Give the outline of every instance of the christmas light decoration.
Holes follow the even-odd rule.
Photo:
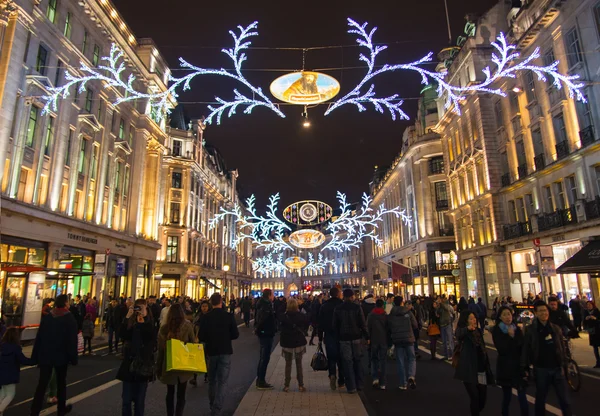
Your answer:
[[[333,260],[322,257],[324,256],[319,252],[316,262],[312,253],[308,253],[308,260],[307,264],[304,268],[304,271],[308,272],[313,271],[316,273],[320,272],[325,269],[329,265],[334,265],[335,263]]]
[[[266,217],[259,216],[256,211],[254,194],[246,200],[247,207],[246,208],[250,215],[244,215],[240,206],[236,203],[232,210],[227,210],[221,207],[220,212],[211,219],[209,223],[209,228],[212,229],[217,226],[220,221],[229,216],[233,217],[238,228],[238,232],[231,244],[231,248],[236,248],[241,241],[248,238],[255,244],[257,248],[263,248],[267,251],[278,252],[293,248],[285,242],[283,238],[286,231],[291,231],[290,227],[277,217],[277,206],[280,198],[278,193],[269,198],[270,203],[267,207]]]
[[[280,253],[275,260],[273,256],[269,255],[258,258],[252,262],[254,272],[259,273],[264,275],[268,275],[268,273],[284,273],[288,270],[283,261],[283,253]]]
[[[341,215],[327,226],[326,230],[330,232],[331,239],[320,251],[331,250],[340,252],[359,247],[364,238],[370,238],[376,245],[381,246],[382,242],[377,233],[378,224],[383,221],[383,215],[392,214],[399,218],[409,227],[412,223],[412,217],[406,214],[405,210],[398,207],[391,209],[386,209],[382,203],[375,212],[370,206],[372,199],[365,193],[362,198],[362,207],[355,214],[350,208],[350,204],[347,203],[345,194],[338,192],[337,197],[340,203]]]
[[[170,98],[178,98],[177,88],[182,87],[183,91],[189,90],[191,80],[199,75],[214,75],[232,78],[241,83],[251,91],[251,98],[234,89],[234,97],[232,101],[227,101],[219,97],[214,97],[219,106],[209,105],[210,113],[205,119],[205,123],[211,123],[214,117],[219,125],[223,115],[230,117],[235,114],[238,107],[245,107],[244,114],[250,114],[254,108],[260,106],[267,107],[281,117],[286,118],[280,110],[264,93],[261,88],[253,86],[244,76],[241,71],[243,62],[248,58],[243,51],[248,49],[252,43],[246,39],[259,35],[255,30],[259,22],[254,22],[246,27],[238,26],[239,35],[232,31],[229,32],[234,40],[234,48],[221,50],[233,61],[235,70],[231,72],[224,69],[208,69],[194,66],[182,58],[179,59],[181,68],[193,71],[181,78],[176,78],[169,74],[169,81],[173,83],[163,92],[151,94],[136,90],[134,83],[136,79],[131,73],[126,80],[122,78],[126,67],[122,59],[123,53],[113,42],[109,56],[101,58],[109,65],[100,65],[95,70],[82,62],[79,69],[80,75],[75,71],[65,70],[66,83],[62,86],[50,88],[50,95],[41,97],[45,102],[43,114],[51,110],[56,111],[59,98],[67,98],[71,87],[78,84],[80,93],[84,91],[87,83],[92,80],[104,81],[104,88],[120,88],[125,92],[114,101],[115,105],[125,102],[141,99],[147,99],[160,119],[169,112],[169,106]]]
[[[537,75],[538,80],[547,82],[546,76],[552,76],[554,86],[558,89],[565,87],[568,91],[571,98],[585,102],[585,98],[581,91],[584,86],[581,82],[573,82],[579,79],[579,75],[564,75],[557,72],[558,61],[546,66],[539,66],[532,63],[540,57],[539,46],[530,55],[523,58],[521,62],[516,62],[520,55],[516,50],[516,46],[508,44],[503,33],[499,34],[496,41],[491,44],[499,54],[493,53],[491,58],[496,67],[495,72],[491,70],[489,66],[482,70],[486,78],[482,82],[464,87],[454,86],[444,80],[448,72],[437,72],[424,69],[421,65],[431,62],[433,57],[431,52],[419,60],[406,64],[389,65],[385,64],[375,71],[375,61],[379,53],[386,49],[388,45],[374,45],[372,38],[377,29],[376,26],[367,33],[367,23],[359,24],[348,17],[349,33],[358,35],[357,43],[369,50],[369,57],[361,53],[359,59],[367,64],[368,68],[366,75],[356,87],[329,107],[325,115],[346,104],[354,104],[361,113],[366,110],[365,104],[372,104],[379,113],[384,113],[386,109],[390,112],[392,119],[396,120],[397,115],[401,119],[408,119],[407,115],[401,108],[402,102],[396,94],[383,98],[376,97],[374,84],[371,84],[367,91],[362,93],[364,85],[380,74],[400,70],[412,70],[418,72],[422,77],[421,83],[427,85],[433,82],[437,84],[437,95],[444,98],[446,110],[453,105],[452,111],[460,115],[460,101],[465,99],[465,93],[472,92],[483,92],[502,96],[506,96],[506,92],[499,88],[493,88],[492,84],[503,78],[516,78],[516,73],[520,71],[531,71]]]

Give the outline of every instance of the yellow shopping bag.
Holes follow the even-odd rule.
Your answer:
[[[200,344],[189,343],[185,344],[181,341],[176,339],[168,339],[166,345],[166,371],[181,371],[197,373],[207,373],[207,367],[204,352],[204,346]]]

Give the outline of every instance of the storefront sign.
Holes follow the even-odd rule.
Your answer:
[[[531,278],[539,278],[540,274],[539,275],[539,270],[537,265],[528,265],[528,267],[529,273]]]
[[[95,264],[94,271],[95,275],[98,276],[104,276],[105,274],[105,265],[103,264]]]
[[[452,272],[452,276],[457,277],[461,276],[460,275],[460,270],[458,269],[453,269]]]
[[[514,244],[514,249],[522,249],[524,247],[523,243],[516,243],[518,244]]]
[[[555,242],[565,241],[565,236],[563,235],[552,236],[552,241]]]
[[[77,234],[71,233],[67,233],[67,238],[73,240],[86,243],[93,244],[98,244],[98,240],[96,238],[92,238]]]
[[[95,256],[95,264],[104,264],[106,261],[106,254],[101,253],[97,253]]]
[[[556,269],[555,265],[554,260],[544,260],[546,261],[542,261],[541,267],[542,271],[543,276],[551,276],[556,275]]]
[[[545,246],[540,246],[540,254],[542,258],[552,259],[554,258],[553,253],[552,246],[547,245]]]
[[[118,276],[123,276],[125,273],[125,266],[124,262],[118,262],[116,265],[116,270],[115,274]]]

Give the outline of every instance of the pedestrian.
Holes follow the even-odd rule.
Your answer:
[[[322,295],[320,294],[313,299],[309,315],[310,319],[310,323],[312,327],[312,331],[310,340],[309,345],[314,345],[313,341],[316,334],[318,338],[318,320],[319,314],[322,304]]]
[[[582,306],[580,295],[575,295],[577,296],[569,301],[569,305],[573,318],[573,322],[575,327],[577,331],[581,331],[582,327],[582,318],[584,311],[583,304]]]
[[[378,299],[375,303],[375,308],[371,311],[367,317],[367,328],[370,339],[370,356],[372,379],[372,383],[374,388],[382,390],[386,390],[386,358],[388,347],[388,335],[389,331],[388,322],[388,317],[385,312],[383,299]]]
[[[454,344],[453,325],[454,311],[444,294],[442,296],[437,312],[439,320],[443,349],[444,360],[450,361],[454,350]],[[464,298],[460,299],[464,301]]]
[[[165,298],[163,303],[163,307],[160,313],[159,322],[159,324],[161,327],[165,325],[167,321],[167,317],[171,304],[171,302],[169,298]]]
[[[438,301],[434,301],[432,305],[431,309],[429,313],[429,318],[427,332],[429,337],[430,343],[430,348],[431,360],[436,360],[437,344],[441,334],[440,319],[438,311],[439,309],[439,305]]]
[[[296,374],[300,392],[305,392],[303,377],[302,358],[306,351],[306,336],[309,324],[307,316],[299,311],[298,302],[294,299],[287,300],[287,308],[286,312],[282,318],[281,327],[280,342],[282,349],[282,354],[285,360],[285,378],[283,391],[288,393],[291,379],[292,360],[296,362]]]
[[[121,337],[123,341],[123,358],[116,377],[123,382],[122,389],[122,416],[132,416],[132,404],[134,416],[144,416],[145,400],[148,384],[154,377],[154,320],[146,305],[137,300],[135,305],[127,315],[126,320],[121,329]]]
[[[501,306],[497,311],[497,317],[495,326],[492,330],[492,334],[494,345],[498,353],[496,372],[496,380],[498,385],[502,387],[503,392],[502,411],[502,416],[509,416],[509,408],[514,389],[516,389],[519,403],[521,416],[528,416],[528,403],[526,395],[526,380],[523,379],[520,363],[524,340],[524,336],[521,330],[513,321],[513,314],[511,309],[505,306]]]
[[[209,300],[203,300],[200,305],[200,311],[194,324],[194,333],[197,334],[198,339],[200,340],[200,332],[207,314],[212,311],[212,307]],[[191,381],[190,379],[190,385],[197,386],[197,375],[195,372]],[[204,382],[208,384],[208,370],[204,375]],[[208,363],[208,357],[206,354],[206,347],[204,348],[205,356],[205,362]]]
[[[338,287],[332,287],[330,290],[330,298],[322,304],[319,312],[318,323],[318,334],[320,343],[325,342],[325,352],[328,359],[328,373],[330,381],[330,386],[331,390],[336,390],[336,384],[340,389],[345,387],[345,379],[341,355],[338,335],[332,325],[333,321],[334,312],[337,307],[343,303],[341,299],[342,293]]]
[[[394,298],[394,306],[388,317],[388,323],[392,340],[395,350],[397,369],[399,381],[399,390],[406,390],[407,388],[416,389],[416,359],[414,347],[415,337],[414,330],[418,328],[418,324],[414,315],[411,311],[412,305],[409,301],[405,303],[400,295]]]
[[[483,301],[481,297],[479,297],[478,300],[477,305],[480,311],[479,322],[481,330],[484,331],[485,329],[485,323],[487,318],[487,314],[488,312],[487,307]]]
[[[389,314],[391,311],[394,305],[393,301],[394,299],[394,294],[390,293],[388,293],[386,297],[385,308],[386,314],[390,315]]]
[[[95,324],[91,313],[87,313],[82,324],[82,333],[84,341],[84,355],[87,345],[89,355],[93,354],[92,353],[92,347],[91,343],[94,335]]]
[[[273,304],[274,296],[272,290],[266,288],[256,306],[255,325],[255,334],[259,337],[260,347],[259,360],[257,370],[257,378],[256,387],[260,390],[264,390],[273,389],[273,386],[266,381],[266,373],[270,358],[273,343],[273,339],[277,330],[277,321]]]
[[[35,365],[35,360],[28,358],[23,354],[20,342],[20,328],[12,327],[6,329],[0,341],[0,414],[1,416],[15,396],[16,391],[16,387],[20,379],[20,365]]]
[[[77,337],[78,332],[77,323],[68,306],[68,297],[64,295],[58,295],[55,301],[55,306],[49,314],[42,317],[32,352],[32,358],[38,364],[40,372],[37,387],[32,401],[31,416],[38,416],[42,408],[47,385],[54,369],[56,373],[57,391],[57,415],[62,416],[72,411],[72,404],[66,405],[66,380],[68,364],[77,365],[78,361],[77,346],[78,342]]]
[[[252,306],[252,302],[247,295],[242,302],[241,305],[241,313],[242,311],[244,323],[246,328],[250,327],[251,314]]]
[[[588,332],[589,338],[589,343],[593,350],[596,361],[594,368],[600,368],[600,356],[599,352],[600,340],[600,312],[593,301],[588,301],[586,304],[586,309],[584,312],[583,325],[584,329]]]
[[[375,299],[373,294],[369,294],[362,300],[361,305],[365,319],[368,319],[369,314],[373,311],[376,306],[376,299]]]
[[[572,416],[571,406],[567,391],[564,373],[566,362],[563,340],[562,329],[558,326],[550,322],[550,311],[548,305],[540,300],[534,303],[535,318],[530,326],[526,327],[521,363],[522,369],[528,374],[530,366],[533,366],[536,387],[535,408],[535,416],[542,416],[546,414],[545,406],[548,392],[551,385],[554,389],[564,416]]]
[[[230,374],[231,358],[233,351],[232,340],[239,338],[239,333],[235,319],[234,314],[228,314],[222,307],[223,301],[220,293],[214,293],[209,300],[213,310],[203,316],[200,326],[199,340],[205,344],[205,353],[208,358],[207,366],[208,368],[208,391],[211,416],[216,416],[221,414],[223,408],[228,379]]]
[[[347,392],[350,394],[354,394],[358,391],[362,390],[362,384],[363,378],[361,361],[364,351],[364,343],[368,338],[366,323],[361,307],[354,302],[355,298],[355,294],[353,289],[345,289],[343,292],[344,302],[335,308],[333,316],[333,329],[337,334],[339,341]]]
[[[459,352],[458,363],[453,363],[456,368],[454,378],[462,381],[466,389],[470,399],[470,416],[479,416],[485,407],[487,395],[487,384],[494,385],[494,380],[486,350],[485,344],[482,333],[478,327],[478,317],[475,313],[463,310],[460,316],[456,332],[456,337],[459,344],[457,347]]]
[[[167,410],[167,416],[182,416],[184,411],[185,403],[187,382],[193,377],[191,373],[173,370],[166,373],[166,355],[167,341],[171,339],[177,340],[187,343],[194,343],[194,332],[192,324],[186,320],[183,307],[179,302],[170,306],[165,322],[160,328],[158,338],[158,348],[157,371],[159,380],[167,386],[166,404]],[[177,399],[175,405],[175,391],[177,391]]]

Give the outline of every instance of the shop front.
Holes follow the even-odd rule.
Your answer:
[[[57,295],[64,293],[70,294],[74,297],[78,295],[82,296],[90,296],[92,292],[94,261],[94,252],[64,245],[61,249],[58,268],[66,271],[61,273],[52,279],[57,289]]]
[[[477,275],[475,267],[475,259],[468,259],[464,261],[464,267],[467,286],[467,293],[468,297],[472,297],[477,299],[478,295],[478,286]]]
[[[180,275],[176,274],[163,274],[158,281],[158,297],[160,298],[164,296],[168,298],[176,297],[180,295],[180,290],[179,286],[180,280]]]
[[[531,248],[512,251],[509,253],[512,273],[510,281],[510,296],[516,301],[520,302],[531,294],[534,296],[540,293],[542,289],[541,286],[536,250]]]

